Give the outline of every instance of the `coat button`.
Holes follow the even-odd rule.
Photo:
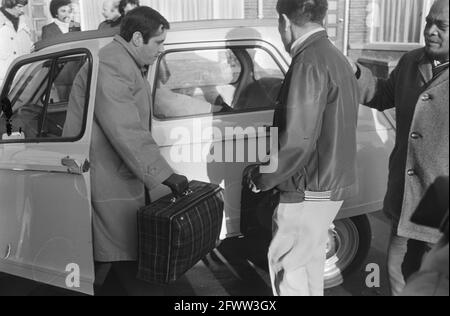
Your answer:
[[[414,132],[411,134],[411,138],[415,140],[417,140],[423,137],[422,136],[422,135],[416,132]]]
[[[407,171],[408,176],[412,177],[416,175],[416,171],[413,169],[411,169]]]
[[[422,97],[422,101],[428,101],[432,100],[432,96],[429,94],[424,94]]]

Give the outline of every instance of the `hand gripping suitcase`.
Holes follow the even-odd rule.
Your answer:
[[[253,233],[257,233],[263,231],[267,233],[272,237],[273,216],[280,202],[280,194],[278,190],[274,189],[265,192],[255,193],[251,191],[245,181],[245,177],[250,169],[254,168],[254,166],[249,166],[244,171],[244,177],[241,201],[241,231],[244,236],[248,236]]]
[[[139,249],[139,261],[138,278],[147,282],[161,284],[168,284],[180,278],[216,247],[219,240],[223,221],[224,203],[222,189],[216,185],[194,181],[189,184],[189,190],[177,199],[174,195],[169,195],[139,210],[138,215]]]

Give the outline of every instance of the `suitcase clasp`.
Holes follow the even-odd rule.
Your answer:
[[[187,197],[193,194],[195,192],[190,189],[188,189],[188,190],[184,192],[181,196],[183,197]],[[174,196],[170,201],[173,205],[174,204],[178,201],[178,197]]]

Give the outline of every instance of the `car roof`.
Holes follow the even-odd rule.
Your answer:
[[[281,43],[277,29],[277,20],[273,19],[266,19],[262,20],[211,20],[188,22],[177,22],[171,24],[171,29],[167,35],[166,45],[201,42],[222,41],[227,40],[231,41],[244,40],[264,40],[277,46],[281,45]],[[84,41],[107,39],[111,38],[117,34],[117,30],[112,29],[100,30],[68,33],[52,39],[38,42],[35,44],[34,51],[40,51],[46,48],[62,44],[79,42]]]

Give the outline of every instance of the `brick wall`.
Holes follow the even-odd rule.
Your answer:
[[[267,18],[278,18],[278,15],[276,10],[277,0],[264,0],[264,16]]]
[[[379,61],[384,61],[392,66],[392,62],[398,61],[402,55],[406,53],[406,51],[391,50],[383,50],[367,49],[366,45],[370,43],[370,29],[367,25],[367,14],[368,16],[367,8],[371,1],[372,0],[350,0],[350,10],[349,43],[349,55],[354,59],[361,58],[371,59]]]
[[[338,22],[342,18],[343,10],[345,2],[340,0],[330,0],[330,14],[328,23],[330,38],[335,42],[338,47],[342,48],[343,28],[343,23]],[[278,0],[263,0],[263,7],[262,9],[264,18],[267,19],[278,18],[276,7]],[[260,11],[258,0],[245,0],[245,18],[250,19],[257,19]]]
[[[366,24],[367,14],[366,9],[370,1],[371,0],[351,0],[350,3],[349,42],[350,47],[349,54],[361,54],[364,44],[368,43],[370,34],[369,29]]]
[[[367,24],[368,6],[372,0],[350,0],[349,42],[348,52],[351,57],[355,59],[362,57],[375,59],[379,60],[394,61],[398,60],[405,52],[396,50],[381,50],[367,49],[366,45],[370,43],[370,30]],[[345,1],[339,0],[329,0],[330,8],[329,16],[327,20],[327,25],[329,29],[330,38],[335,42],[336,46],[343,49],[344,27],[343,21],[345,8]],[[245,19],[258,19],[258,0],[245,0]],[[277,18],[276,7],[277,0],[263,0],[263,8],[264,18]]]
[[[245,15],[246,19],[254,19],[258,18],[259,9],[258,4],[259,0],[245,0]],[[263,3],[263,10],[264,18],[278,18],[277,14],[276,9],[277,0],[264,0]]]
[[[258,1],[256,0],[245,0],[245,18],[248,19],[256,19],[258,14]]]

